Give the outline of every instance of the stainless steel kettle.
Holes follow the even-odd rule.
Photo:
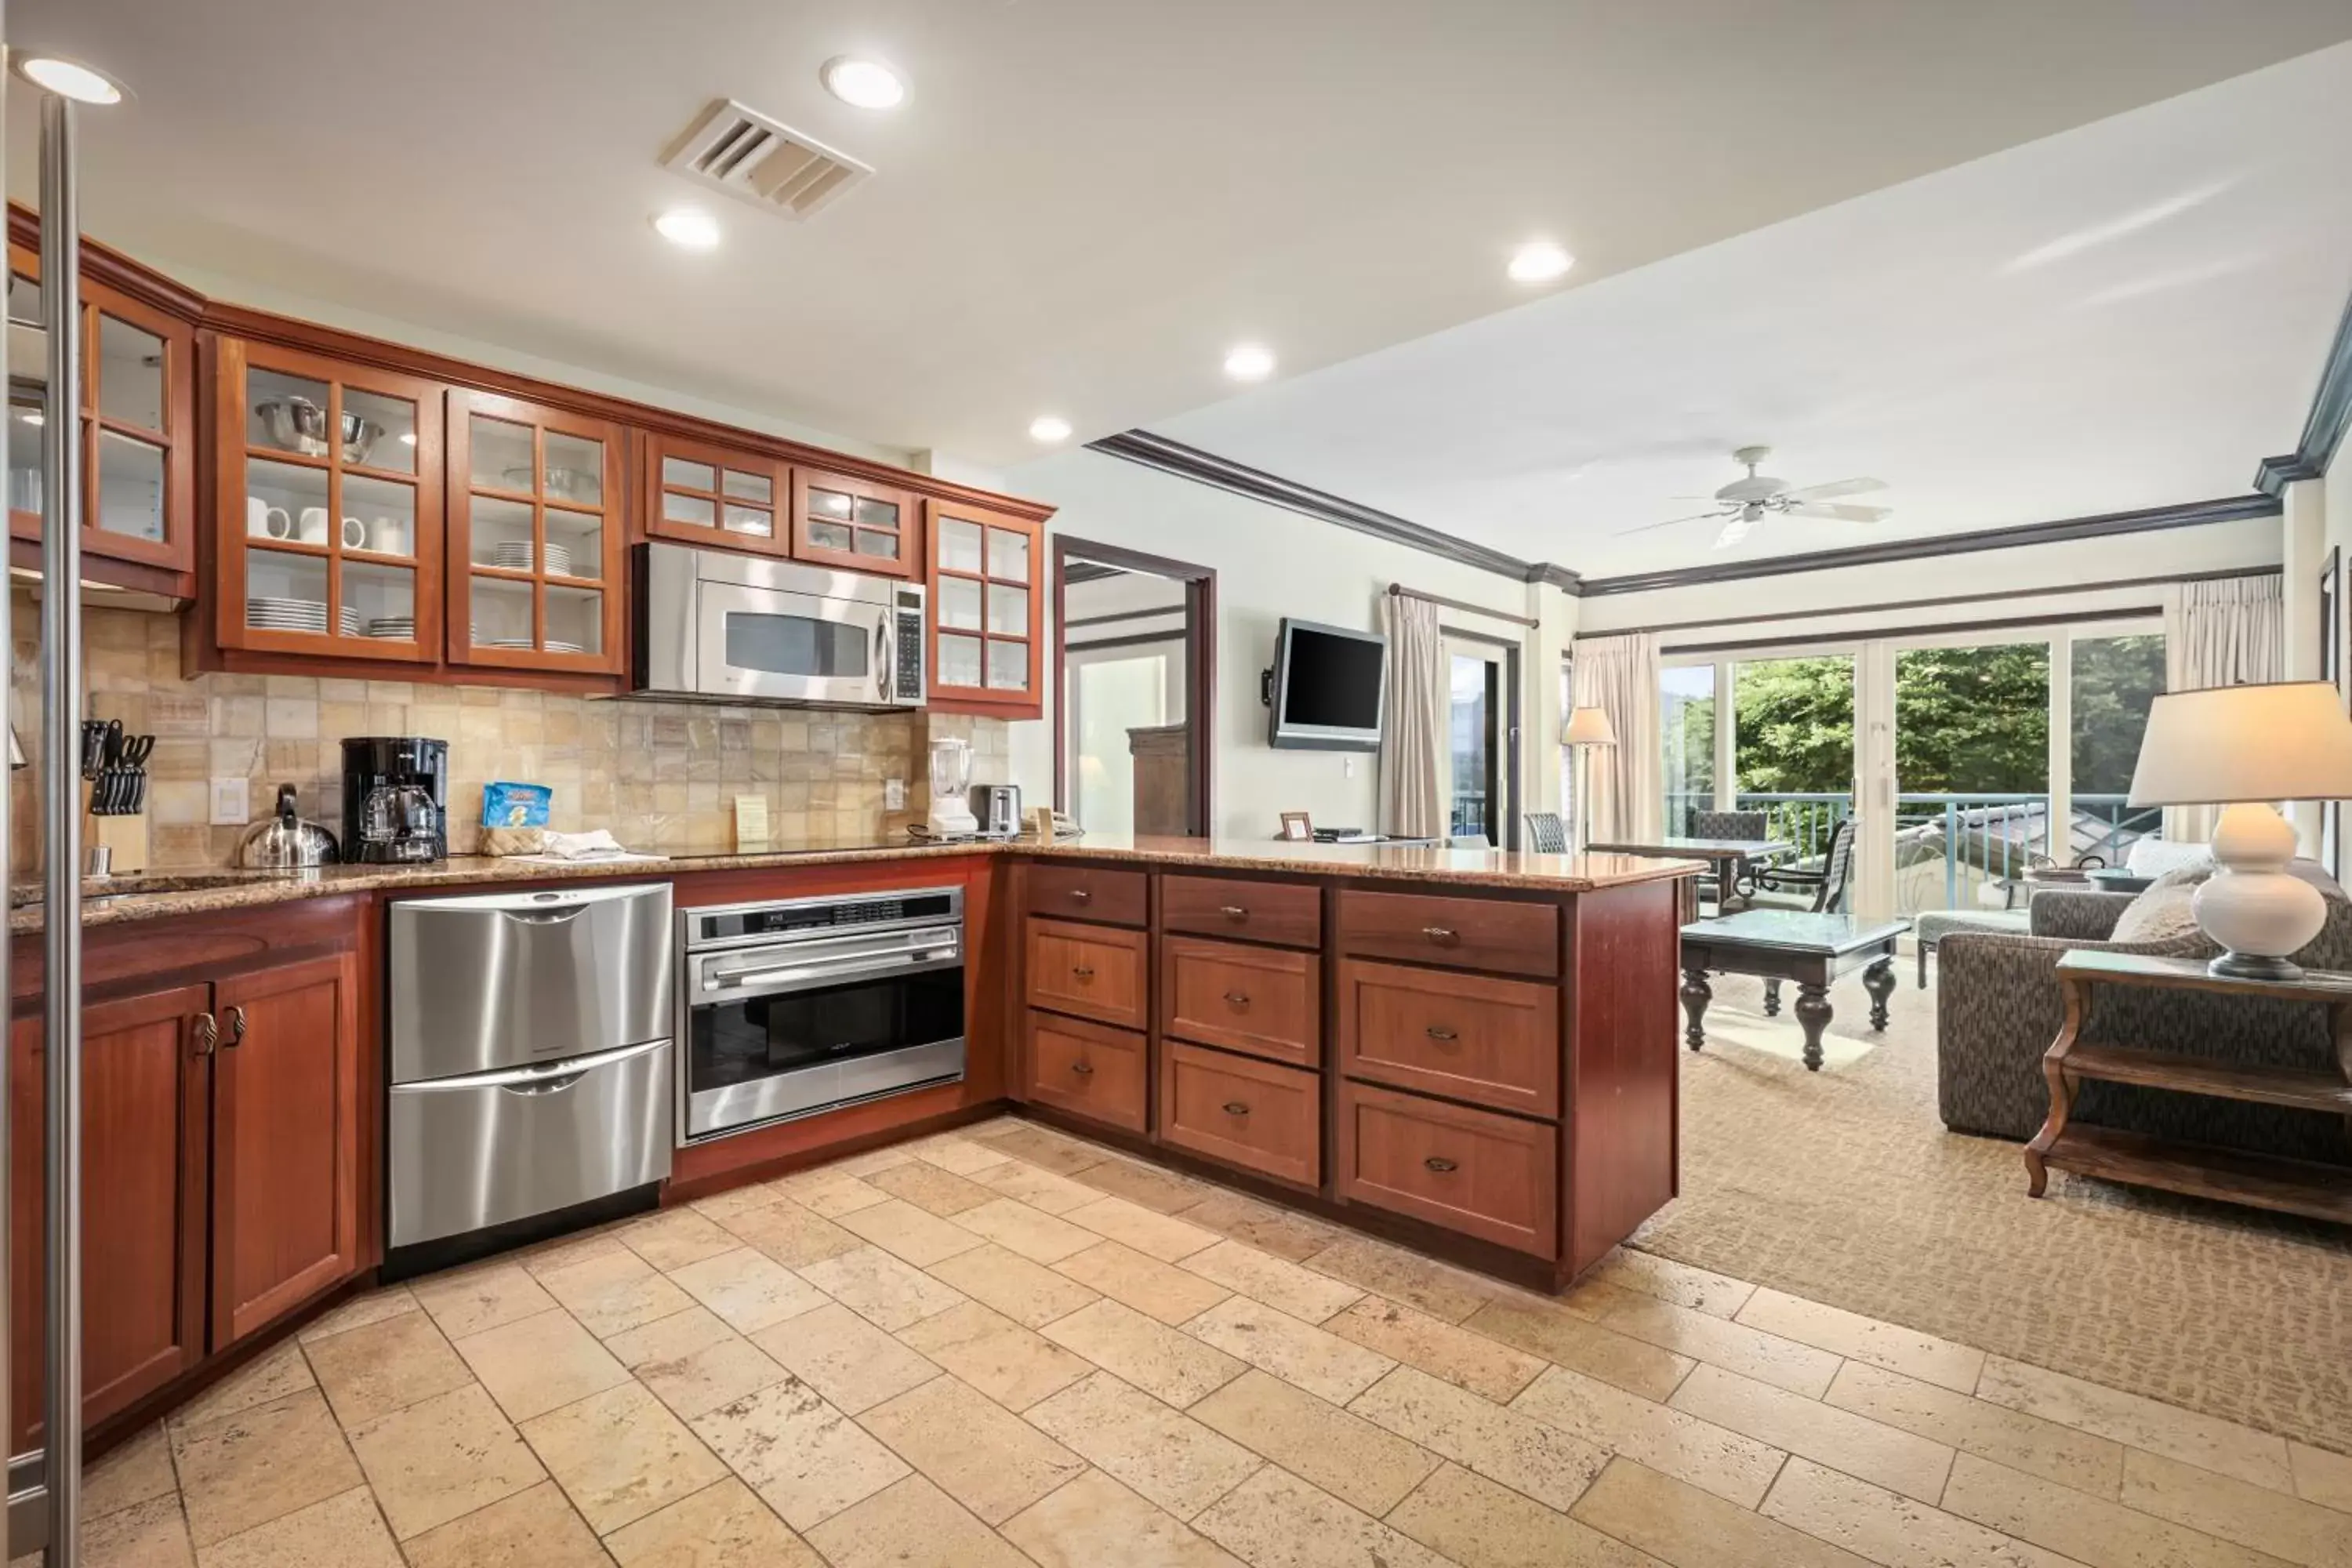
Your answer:
[[[249,829],[240,843],[236,862],[241,868],[258,869],[299,869],[336,863],[341,858],[335,836],[323,826],[298,816],[296,786],[289,783],[279,785],[274,816]]]

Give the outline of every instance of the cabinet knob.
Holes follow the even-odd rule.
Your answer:
[[[1225,905],[1221,907],[1220,912],[1229,921],[1238,923],[1247,921],[1248,911],[1245,907],[1237,905]]]
[[[1456,1162],[1441,1156],[1432,1156],[1425,1159],[1423,1163],[1427,1169],[1435,1173],[1448,1173],[1455,1171],[1458,1167]]]
[[[208,1056],[214,1054],[218,1039],[218,1025],[213,1015],[208,1012],[198,1015],[194,1021],[195,1056]]]
[[[1237,1010],[1246,1009],[1251,1000],[1247,994],[1230,991],[1223,994],[1223,999],[1230,1005]]]
[[[1224,1102],[1223,1109],[1227,1114],[1237,1117],[1247,1116],[1250,1109],[1246,1103],[1236,1100]]]
[[[232,1005],[227,1011],[230,1031],[230,1037],[226,1044],[230,1049],[241,1044],[247,1032],[247,1021],[244,1007]]]
[[[1092,1076],[1096,1068],[1088,1062],[1081,1060],[1072,1064],[1070,1070],[1075,1074],[1081,1077]]]
[[[1069,891],[1069,896],[1072,901],[1083,904],[1090,902],[1092,895],[1088,889],[1073,888]]]
[[[1444,1043],[1458,1040],[1458,1033],[1452,1028],[1440,1026],[1430,1026],[1425,1028],[1425,1035],[1433,1040]]]
[[[1423,927],[1422,934],[1435,945],[1447,946],[1458,943],[1459,934],[1455,929],[1434,925]]]
[[[1081,981],[1089,980],[1093,977],[1096,972],[1091,966],[1073,965],[1071,972],[1074,977]]]

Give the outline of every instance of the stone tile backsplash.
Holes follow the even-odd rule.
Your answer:
[[[483,785],[496,779],[551,786],[552,826],[567,830],[605,826],[630,847],[672,852],[726,851],[735,847],[733,797],[765,796],[772,842],[783,846],[881,831],[887,779],[906,780],[910,806],[922,806],[924,754],[932,733],[961,734],[976,747],[975,778],[1005,777],[1006,728],[999,721],[909,714],[861,714],[614,700],[511,689],[289,676],[182,675],[178,617],[95,606],[85,611],[85,714],[156,736],[147,810],[151,868],[228,867],[246,827],[209,826],[209,779],[226,774],[247,779],[247,812],[257,822],[272,806],[280,783],[296,784],[302,813],[341,834],[341,740],[350,735],[415,734],[446,740],[451,747],[451,852],[476,850]],[[38,758],[37,605],[22,591],[14,597],[15,714],[27,757]],[[35,773],[15,773],[11,861],[18,878],[39,875]]]

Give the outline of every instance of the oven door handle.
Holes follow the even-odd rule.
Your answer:
[[[698,994],[705,999],[723,994],[751,995],[810,988],[840,981],[949,966],[961,963],[961,944],[948,944],[934,948],[902,951],[859,959],[840,959],[722,970],[706,970],[700,977]]]

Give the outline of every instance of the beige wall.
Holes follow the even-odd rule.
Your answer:
[[[152,867],[183,868],[229,865],[244,827],[208,826],[209,777],[231,773],[247,780],[247,809],[257,822],[273,805],[278,783],[296,784],[303,814],[341,832],[340,739],[361,734],[424,734],[450,742],[452,852],[469,853],[477,847],[482,784],[496,779],[551,786],[553,826],[565,829],[606,826],[629,847],[674,852],[727,850],[734,846],[732,797],[757,794],[767,798],[774,840],[785,845],[880,832],[886,779],[908,780],[910,803],[922,804],[920,752],[931,732],[961,734],[975,744],[977,778],[1003,777],[1006,726],[997,721],[609,700],[507,689],[314,678],[214,675],[182,679],[176,616],[92,607],[85,617],[87,715],[121,719],[128,732],[157,734],[148,806]],[[16,714],[28,757],[38,749],[37,606],[22,592],[14,596]],[[16,774],[16,874],[38,873],[34,773]]]

